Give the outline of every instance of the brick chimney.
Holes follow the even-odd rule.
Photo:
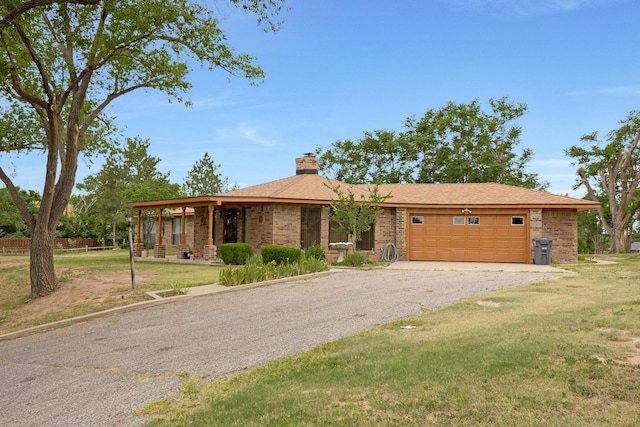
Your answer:
[[[319,164],[318,159],[311,153],[305,153],[303,158],[296,158],[296,175],[307,174],[318,174]]]

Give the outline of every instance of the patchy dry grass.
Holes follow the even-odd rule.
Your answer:
[[[61,283],[57,291],[46,297],[35,300],[30,300],[29,269],[29,260],[27,255],[0,257],[0,334],[115,307],[129,304],[143,300],[145,292],[172,288],[178,284],[181,288],[217,283],[220,267],[192,264],[136,263],[136,289],[131,289],[131,280],[129,262],[129,252],[125,250],[108,250],[110,251],[69,253],[56,255],[55,261],[56,271]]]

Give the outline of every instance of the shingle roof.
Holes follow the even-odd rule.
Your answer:
[[[458,206],[549,206],[583,209],[592,209],[599,205],[595,202],[518,187],[494,183],[470,183],[465,184],[383,184],[378,187],[381,195],[391,193],[392,197],[384,205],[397,206]],[[222,200],[237,199],[283,202],[326,202],[337,197],[329,187],[339,185],[344,189],[350,188],[357,198],[368,195],[368,185],[351,185],[312,174],[302,174],[254,186],[223,193],[217,196]]]

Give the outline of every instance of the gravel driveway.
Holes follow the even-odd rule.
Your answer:
[[[559,277],[558,273],[387,270],[338,270],[320,277],[295,279],[240,291],[200,296],[130,312],[117,313],[50,331],[33,334],[0,343],[0,424],[8,426],[130,426],[142,424],[146,418],[132,415],[147,405],[175,393],[184,380],[184,373],[209,375],[212,380],[228,374],[291,354],[395,320],[419,314],[423,308],[437,309],[502,288],[508,288]]]

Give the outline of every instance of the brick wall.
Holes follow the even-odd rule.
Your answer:
[[[382,250],[387,243],[391,243],[396,244],[396,236],[397,232],[396,225],[396,213],[395,209],[384,209],[382,214],[378,218],[375,228],[375,253],[370,256],[370,259],[379,261],[382,254]]]
[[[531,262],[534,263],[535,251],[535,239],[546,237],[547,236],[543,236],[543,226],[542,209],[532,209],[529,211],[530,233],[530,250]]]
[[[246,211],[247,231],[248,230],[246,242],[252,244],[255,252],[259,251],[262,245],[273,245],[273,231],[274,227],[273,214],[273,206],[258,206],[256,207],[248,208]]]
[[[300,206],[275,205],[273,215],[273,228],[274,240],[273,244],[284,246],[299,248],[300,246],[300,225],[301,221]]]
[[[399,260],[407,260],[407,210],[398,208],[395,215],[395,223],[396,235],[395,244],[398,251]]]
[[[542,213],[542,237],[552,239],[551,256],[551,261],[559,263],[573,263],[577,262],[578,243],[577,238],[577,210],[558,210],[544,209]]]
[[[207,242],[208,232],[208,209],[205,207],[198,207],[194,209],[193,234],[194,238],[193,243],[193,253],[203,254],[204,248]]]

